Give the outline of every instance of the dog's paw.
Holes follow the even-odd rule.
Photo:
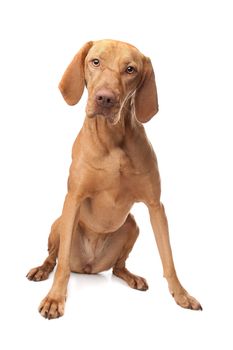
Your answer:
[[[175,300],[178,305],[184,308],[185,308],[193,310],[202,310],[202,306],[201,305],[195,298],[191,296],[184,290],[183,290],[179,293],[171,293]]]
[[[49,275],[49,273],[48,269],[44,268],[43,265],[35,268],[33,268],[31,269],[26,276],[29,280],[34,281],[40,281],[48,279]]]
[[[118,277],[124,280],[130,287],[138,290],[145,291],[149,288],[147,282],[145,278],[135,275],[128,271],[125,267],[121,268],[114,267],[113,270],[113,274]]]
[[[38,309],[41,315],[47,319],[53,319],[58,318],[64,315],[65,299],[64,297],[57,298],[53,298],[48,295],[47,297],[43,299]]]
[[[145,278],[139,276],[133,275],[131,276],[130,277],[128,281],[127,281],[129,286],[132,288],[142,291],[146,291],[149,287]]]

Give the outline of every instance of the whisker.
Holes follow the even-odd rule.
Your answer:
[[[115,123],[114,122],[115,126],[121,119],[121,115],[123,107],[124,108],[128,111],[130,112],[130,109],[126,108],[125,105],[131,97],[135,94],[136,90],[132,90],[132,92],[131,90],[127,96],[126,96],[121,105],[120,109],[118,113],[118,117]]]

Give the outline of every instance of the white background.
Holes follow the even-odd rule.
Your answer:
[[[1,226],[0,241],[1,253],[1,297],[0,318],[2,322],[0,344],[2,349],[22,348],[27,349],[116,349],[212,349],[232,349],[232,266],[232,233],[233,229],[232,200],[233,190],[232,181],[233,169],[232,165],[233,69],[232,35],[233,31],[231,1],[179,0],[171,1],[67,1],[0,1],[0,78]],[[28,270],[42,262],[46,255],[47,239],[51,223],[60,213],[65,193],[72,144],[83,122],[86,94],[77,106],[71,108],[65,104],[57,88],[61,76],[73,56],[86,41],[104,38],[114,38],[132,43],[152,59],[156,75],[159,96],[160,112],[146,127],[150,139],[157,153],[162,180],[163,197],[170,225],[171,241],[178,275],[185,288],[201,302],[204,312],[195,312],[179,308],[168,293],[146,208],[138,204],[134,210],[141,233],[127,264],[132,271],[147,278],[150,288],[147,292],[134,291],[116,278],[112,278],[110,271],[98,276],[71,275],[65,317],[53,321],[44,320],[37,311],[38,304],[51,287],[52,275],[48,281],[37,283],[29,282],[25,277]]]

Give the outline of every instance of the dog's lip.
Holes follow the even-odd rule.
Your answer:
[[[95,99],[89,97],[86,106],[86,113],[91,115],[92,114],[94,115],[99,114],[108,117],[108,115],[113,115],[111,114],[116,113],[120,110],[121,106],[121,102],[122,103],[120,98],[117,98],[116,102],[110,107],[99,106]]]
[[[111,111],[111,109],[107,108],[102,108],[100,109],[96,108],[92,110],[88,110],[88,108],[87,107],[86,112],[87,117],[92,118],[98,116],[102,116],[106,118],[107,119],[111,119],[115,118],[119,111],[119,108],[113,108],[115,109]],[[114,107],[116,107],[115,105]]]
[[[98,116],[103,118],[111,122],[112,123],[114,123],[117,118],[117,114],[119,113],[114,113],[110,115],[105,115],[102,113],[94,112],[86,115],[88,116],[86,117],[90,118],[94,118],[98,117]]]

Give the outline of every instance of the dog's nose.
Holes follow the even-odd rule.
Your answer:
[[[116,98],[114,94],[110,91],[106,89],[102,89],[97,92],[95,98],[98,105],[102,107],[109,108],[114,106],[116,102]]]

